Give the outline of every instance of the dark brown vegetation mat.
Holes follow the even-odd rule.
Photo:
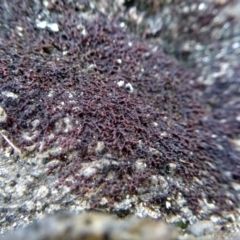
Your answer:
[[[100,14],[84,15],[90,8],[88,1],[54,1],[46,7],[41,1],[0,1],[0,106],[7,115],[7,120],[0,123],[1,133],[6,137],[2,141],[2,147],[7,149],[10,141],[22,151],[49,152],[48,162],[56,158],[61,161],[49,170],[49,174],[59,174],[59,184],[69,185],[75,193],[86,197],[95,208],[104,196],[110,205],[123,199],[128,195],[147,195],[151,177],[156,176],[158,189],[148,198],[139,199],[148,203],[154,203],[165,209],[165,201],[170,196],[174,197],[181,193],[193,211],[198,211],[198,199],[205,198],[217,206],[216,211],[232,208],[237,205],[236,191],[228,185],[228,181],[240,181],[239,152],[235,151],[228,139],[240,135],[240,122],[236,120],[235,104],[214,115],[207,108],[201,92],[204,88],[195,81],[194,75],[175,60],[165,54],[162,48],[154,43],[150,44],[123,30],[117,21],[110,21]],[[162,192],[159,175],[169,180],[174,171],[175,181],[168,181],[168,189]],[[86,163],[97,162],[101,165],[82,170]],[[219,124],[218,117],[232,118],[230,122]],[[138,165],[140,159],[145,167],[142,171]],[[177,213],[178,209],[171,208]]]

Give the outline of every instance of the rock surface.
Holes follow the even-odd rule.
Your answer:
[[[26,239],[31,240],[42,240],[47,239],[51,240],[55,239],[62,240],[67,239],[72,240],[76,239],[101,240],[107,239],[112,240],[118,240],[122,239],[129,240],[143,240],[147,239],[152,240],[157,240],[161,239],[170,240],[176,239],[177,235],[177,230],[161,221],[156,221],[149,219],[138,219],[133,217],[122,220],[112,216],[94,213],[88,213],[90,214],[72,215],[67,214],[46,218],[23,230],[19,230],[12,234],[7,235],[2,239],[13,239],[22,240]]]
[[[0,239],[5,240],[12,240],[10,239],[22,240],[26,239],[31,240],[62,240],[66,239],[73,240],[77,239],[82,240],[102,240],[106,239],[113,240],[157,240],[161,239],[168,240],[211,240],[215,239],[224,240],[222,239],[234,240],[238,239],[239,232],[231,231],[231,228],[222,227],[219,225],[215,225],[210,221],[203,221],[197,222],[186,231],[181,230],[181,229],[168,224],[161,220],[144,219],[133,217],[129,217],[122,219],[120,219],[115,216],[91,212],[93,213],[84,213],[77,215],[75,214],[63,213],[52,216],[49,216],[37,221],[23,229],[20,229],[13,232],[2,235]]]

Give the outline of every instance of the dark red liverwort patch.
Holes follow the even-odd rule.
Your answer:
[[[57,172],[60,184],[68,184],[78,195],[98,191],[90,200],[94,206],[105,196],[111,203],[122,200],[128,195],[138,194],[140,190],[148,187],[151,176],[168,176],[170,162],[176,165],[176,175],[183,181],[185,188],[171,182],[166,193],[158,192],[148,203],[164,202],[168,196],[181,192],[193,210],[197,212],[198,206],[197,200],[202,197],[213,200],[220,209],[228,209],[234,206],[236,199],[234,193],[231,198],[221,186],[233,178],[239,180],[240,174],[239,161],[239,152],[235,152],[225,136],[240,130],[236,122],[233,129],[219,128],[212,116],[208,115],[202,100],[198,96],[198,87],[192,75],[174,60],[166,55],[159,46],[151,45],[134,37],[120,29],[116,23],[112,23],[104,17],[95,17],[95,20],[87,21],[82,19],[74,3],[67,4],[63,1],[58,1],[49,7],[50,12],[48,19],[58,24],[60,30],[55,32],[50,29],[38,29],[36,22],[39,13],[44,8],[41,4],[31,5],[29,1],[11,1],[1,3],[0,13],[1,17],[0,44],[0,103],[8,115],[8,121],[0,125],[2,129],[6,130],[10,139],[18,146],[23,149],[36,143],[35,151],[43,151],[56,148],[60,151],[52,151],[48,160],[57,159],[62,163],[49,169],[49,173]],[[85,163],[102,162],[103,158],[108,159],[105,167],[99,168],[97,174],[79,174]],[[143,159],[147,165],[145,171],[135,171],[138,159]],[[105,147],[101,152],[93,150],[99,142],[103,142]],[[195,181],[196,177],[204,182],[203,186]],[[217,132],[221,133],[217,139],[211,137]],[[232,176],[223,175],[225,171],[230,171]],[[9,93],[16,95],[13,98]],[[109,177],[113,173],[113,178]]]

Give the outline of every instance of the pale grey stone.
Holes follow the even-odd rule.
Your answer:
[[[122,220],[118,219],[115,217],[102,214],[91,213],[89,214],[82,214],[78,215],[70,214],[61,214],[43,219],[25,228],[6,235],[0,239],[9,240],[46,240],[44,239],[53,240],[74,240],[78,239],[99,240],[103,240],[107,239],[112,240],[158,240],[162,239],[167,240],[175,240],[178,234],[177,229],[161,221],[156,221],[148,219],[141,219],[132,217]]]
[[[199,236],[207,234],[212,232],[213,230],[214,225],[213,224],[211,221],[203,220],[205,221],[199,221],[190,226],[188,229],[189,232],[196,236]]]

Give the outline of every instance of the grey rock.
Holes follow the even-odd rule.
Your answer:
[[[213,224],[211,221],[203,220],[205,221],[199,221],[190,226],[188,229],[189,232],[196,236],[199,236],[211,233],[213,230],[214,225]]]
[[[231,240],[239,240],[240,238],[240,231],[237,232],[233,234],[232,235],[230,239]]]
[[[78,239],[99,240],[109,239],[110,240],[118,240],[122,239],[127,240],[157,240],[161,239],[168,240],[172,240],[176,239],[178,232],[175,228],[161,221],[154,221],[150,219],[141,219],[134,217],[128,218],[124,220],[120,220],[117,218],[112,216],[94,213],[85,213],[80,215],[68,214],[59,214],[59,215],[46,218],[31,225],[26,228],[18,230],[13,233],[7,234],[0,239],[5,240],[9,240],[13,239],[18,240],[42,240],[46,239],[51,240],[74,240]]]

